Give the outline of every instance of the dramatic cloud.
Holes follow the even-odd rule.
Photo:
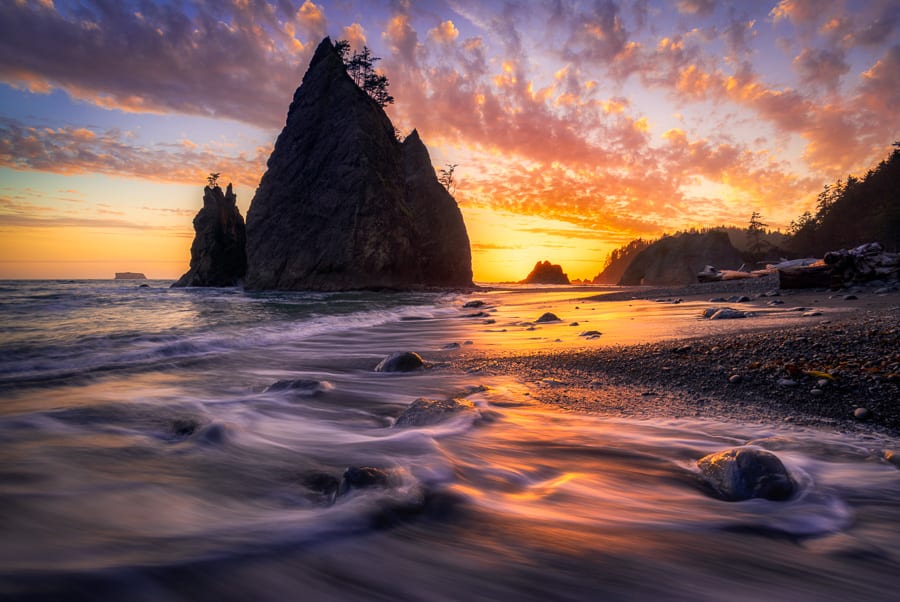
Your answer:
[[[142,147],[131,144],[126,133],[114,130],[98,132],[84,128],[36,128],[7,120],[0,122],[0,166],[18,170],[29,170],[63,174],[100,173],[116,176],[195,184],[204,182],[211,169],[221,172],[224,180],[251,186],[257,185],[270,149],[258,148],[252,156],[245,155],[227,156],[221,148],[200,147],[186,140],[175,147]]]
[[[86,1],[67,13],[52,3],[0,2],[0,22],[4,23],[0,44],[0,79],[31,91],[44,93],[58,87],[73,97],[99,106],[133,112],[178,113],[228,118],[268,127],[282,124],[285,112],[284,101],[298,84],[316,43],[325,35],[326,22],[322,9],[307,0],[294,14],[264,2],[213,2],[194,6],[190,16],[177,4]]]

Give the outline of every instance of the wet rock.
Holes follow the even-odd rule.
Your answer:
[[[803,317],[815,317],[823,315],[822,311],[816,310],[808,310],[810,311],[805,311],[800,315]]]
[[[872,415],[871,411],[864,407],[857,407],[853,413],[854,418],[860,421],[865,421],[870,419]]]
[[[795,387],[798,383],[794,380],[787,378],[779,378],[776,383],[780,387]]]
[[[418,427],[436,424],[462,412],[474,411],[474,404],[468,400],[455,398],[439,400],[419,398],[409,405],[397,419],[395,423],[395,427]]]
[[[754,447],[747,446],[725,450],[708,455],[696,462],[705,481],[711,488],[715,496],[726,501],[738,501],[756,498],[780,501],[790,498],[796,490],[796,483],[779,458],[773,453]]]
[[[200,426],[200,422],[196,420],[188,418],[179,418],[174,420],[170,426],[171,431],[174,437],[178,439],[183,439],[189,437],[195,433]]]
[[[856,295],[850,294],[848,295],[846,295],[842,298],[845,300],[858,300],[858,298]]]
[[[442,349],[447,350],[453,350],[458,349],[462,346],[457,342],[453,342],[443,346]]]
[[[819,396],[823,395],[823,390],[818,388],[814,388],[810,390],[810,394],[814,396]]]
[[[739,319],[748,317],[744,312],[727,307],[718,308],[714,307],[712,308],[707,308],[702,312],[702,317],[712,320],[733,319]]]
[[[737,384],[742,383],[743,379],[742,375],[738,374],[734,374],[729,377],[729,383],[733,384]]]
[[[330,388],[330,383],[319,381],[312,379],[293,379],[289,380],[280,380],[265,388],[263,392],[284,391],[292,391],[300,394],[313,395]]]
[[[373,467],[348,467],[343,474],[340,484],[337,491],[338,496],[344,495],[353,489],[364,489],[378,487],[389,487],[391,479],[389,473],[381,469]]]
[[[578,326],[580,325],[579,322],[576,321],[569,324],[569,326]]]
[[[722,297],[717,297],[709,299],[709,302],[714,303],[723,303],[728,301],[726,298]]]
[[[895,467],[900,468],[900,453],[895,452],[891,450],[885,450],[883,456],[886,461],[894,465]]]
[[[769,306],[776,306],[783,305],[785,302],[782,300],[778,299],[774,299],[766,303]]]
[[[463,304],[462,308],[479,308],[484,306],[485,302],[482,300],[471,300]]]
[[[382,360],[374,369],[377,372],[409,372],[423,369],[425,365],[423,358],[418,354],[414,352],[396,352]]]
[[[539,317],[535,322],[538,323],[542,323],[559,322],[562,320],[552,312],[546,312]]]
[[[209,425],[202,429],[197,434],[197,441],[204,444],[217,445],[221,445],[227,442],[232,437],[232,427],[222,423],[215,423]]]
[[[579,335],[580,337],[591,338],[595,338],[601,336],[602,332],[595,330],[587,330],[589,331],[584,331]]]

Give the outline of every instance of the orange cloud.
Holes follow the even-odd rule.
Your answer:
[[[435,28],[429,31],[429,37],[434,40],[443,43],[447,43],[455,41],[459,36],[459,31],[451,20],[447,20],[442,22]]]
[[[189,141],[182,141],[174,151],[159,147],[134,146],[127,141],[127,135],[114,130],[100,133],[84,128],[31,128],[14,122],[0,123],[0,166],[16,170],[29,170],[65,174],[98,173],[116,176],[141,178],[151,180],[194,184],[203,182],[211,169],[222,172],[225,180],[249,186],[256,186],[263,171],[270,148],[257,148],[253,156],[227,156],[221,148],[201,147]]]

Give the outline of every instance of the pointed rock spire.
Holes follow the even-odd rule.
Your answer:
[[[438,182],[427,151],[416,131],[400,144],[386,112],[351,80],[331,41],[326,37],[319,45],[289,108],[286,125],[277,140],[247,216],[247,288],[286,290],[339,290],[381,288],[467,287],[472,285],[471,257],[468,237],[457,203]]]

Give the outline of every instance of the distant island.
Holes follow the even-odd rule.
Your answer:
[[[131,272],[116,272],[115,275],[115,280],[139,280],[146,279],[146,277],[143,273]]]

